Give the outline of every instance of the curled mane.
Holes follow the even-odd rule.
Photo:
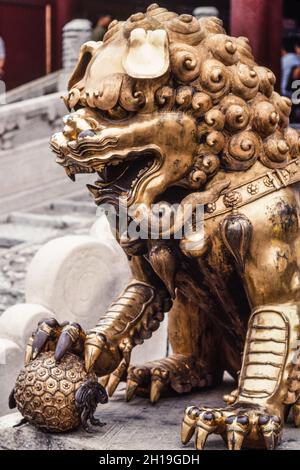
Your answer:
[[[198,136],[198,148],[194,158],[194,169],[190,176],[189,184],[196,189],[204,185],[209,177],[215,174],[220,168],[230,171],[243,171],[248,169],[258,160],[270,169],[283,167],[292,159],[299,155],[300,141],[298,132],[288,127],[292,101],[274,92],[275,77],[270,69],[256,65],[248,40],[242,37],[236,38],[226,35],[220,20],[216,18],[206,18],[199,20],[188,14],[178,15],[153,3],[145,13],[134,14],[125,22],[112,21],[103,42],[83,50],[72,78],[67,102],[71,108],[86,106],[105,112],[111,119],[122,119],[133,113],[142,113],[170,111],[187,113],[194,117],[197,122]],[[151,30],[164,29],[168,37],[170,60],[170,67],[163,77],[151,80],[135,79],[127,75],[120,66],[131,31],[136,28]],[[114,47],[114,56],[115,70],[97,80],[97,72],[93,68],[93,62],[105,47]],[[86,58],[87,53],[91,56],[88,65]]]

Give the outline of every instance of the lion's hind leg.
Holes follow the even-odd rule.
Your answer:
[[[141,366],[129,366],[127,377],[126,400],[130,401],[136,393],[146,395],[150,395],[150,399],[151,403],[155,403],[159,400],[160,396],[172,390],[180,394],[189,392],[195,388],[203,388],[212,385],[212,378],[209,374],[205,374],[204,371],[200,371],[192,357],[188,357],[180,354],[173,354],[168,357],[147,363]]]
[[[131,365],[128,370],[127,379],[126,400],[130,400],[137,394],[150,397],[151,403],[156,403],[161,396],[177,393],[182,394],[208,387],[215,386],[222,382],[224,369],[220,360],[223,355],[221,349],[223,345],[218,331],[210,320],[205,309],[178,290],[176,299],[172,308],[168,315],[168,329],[170,346],[173,353],[167,357],[140,365]]]

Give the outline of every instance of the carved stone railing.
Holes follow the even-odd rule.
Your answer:
[[[75,188],[72,182],[68,182],[63,170],[55,162],[55,157],[51,152],[49,146],[49,138],[61,125],[61,120],[66,111],[64,104],[60,97],[62,93],[52,94],[8,105],[0,106],[0,216],[7,215],[12,211],[27,209],[38,202],[47,201],[70,190],[74,192]]]
[[[12,149],[34,140],[39,140],[45,137],[49,137],[58,126],[62,116],[66,110],[62,100],[60,98],[63,93],[59,92],[52,94],[39,97],[28,100],[6,105],[0,107],[0,159],[1,157],[1,151]]]
[[[9,104],[34,98],[58,92],[59,88],[60,78],[63,70],[59,70],[47,75],[32,81],[24,84],[12,90],[6,92],[4,96],[0,94],[0,103]]]

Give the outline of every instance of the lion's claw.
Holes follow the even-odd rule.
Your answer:
[[[130,401],[134,397],[137,390],[139,389],[143,389],[148,391],[150,395],[150,399],[151,403],[156,403],[159,399],[164,390],[168,387],[169,383],[169,372],[163,365],[153,365],[155,363],[144,366],[131,366],[128,370],[127,378],[126,395],[126,401]]]
[[[63,356],[69,351],[72,350],[75,352],[80,353],[83,351],[84,343],[84,335],[82,329],[80,325],[76,323],[71,323],[64,326],[58,339],[55,351],[55,360],[60,361]]]
[[[281,420],[278,416],[270,415],[259,409],[246,409],[242,406],[223,409],[213,409],[190,407],[186,409],[181,429],[181,439],[183,444],[187,444],[196,433],[195,440],[196,449],[203,450],[210,434],[219,434],[227,443],[229,450],[240,450],[243,446],[248,447],[264,447],[269,450],[274,450],[279,443],[282,429]]]
[[[38,323],[38,327],[32,338],[31,345],[32,350],[31,353],[31,359],[35,359],[41,351],[42,351],[46,344],[50,339],[54,339],[59,325],[55,318],[51,318],[49,319],[42,320]]]
[[[250,432],[251,426],[249,417],[245,414],[238,415],[233,415],[229,416],[225,419],[226,429],[226,437],[229,450],[240,450],[242,447],[245,439]]]
[[[125,359],[123,359],[116,370],[111,374],[110,375],[107,382],[107,391],[109,396],[111,397],[114,393],[121,380],[125,378],[126,376],[127,368],[128,366]]]
[[[25,364],[27,364],[32,360],[33,360],[43,351],[49,351],[47,350],[55,351],[55,357],[57,361],[61,360],[64,355],[69,351],[72,351],[73,353],[82,354],[84,345],[85,334],[79,324],[66,322],[59,324],[55,318],[50,318],[39,322],[36,330],[29,339],[26,347],[25,360]]]
[[[200,409],[196,407],[190,407],[186,409],[184,418],[182,423],[181,434],[181,439],[183,444],[187,444],[191,439],[196,432],[195,443],[197,450],[203,450],[207,439],[209,435],[213,433],[220,434],[225,430],[222,413],[216,410],[212,411],[213,410]]]
[[[264,439],[265,445],[268,450],[274,450],[277,446],[279,442],[281,435],[281,421],[278,416],[260,415],[258,422],[260,429],[260,431]]]

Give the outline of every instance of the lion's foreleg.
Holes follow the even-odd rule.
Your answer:
[[[131,352],[135,345],[141,344],[147,339],[151,337],[153,332],[157,330],[164,317],[164,312],[169,309],[168,299],[163,293],[151,285],[134,279],[126,288],[121,296],[114,302],[110,306],[104,317],[101,318],[96,326],[88,332],[85,345],[85,357],[87,370],[94,365],[95,371],[102,376],[113,372],[120,363],[119,370],[115,371],[116,376],[125,370],[125,365],[129,364]]]
[[[153,332],[157,330],[164,317],[164,313],[169,311],[172,303],[169,294],[163,286],[157,279],[155,274],[144,259],[140,257],[133,257],[130,263],[134,279],[129,283],[120,297],[110,305],[106,313],[99,321],[96,326],[87,333],[85,344],[85,362],[87,370],[93,368],[102,379],[103,384],[108,386],[108,391],[112,394],[121,380],[126,377],[127,369],[130,362],[131,352],[135,346],[141,344],[147,339],[151,337]]]

